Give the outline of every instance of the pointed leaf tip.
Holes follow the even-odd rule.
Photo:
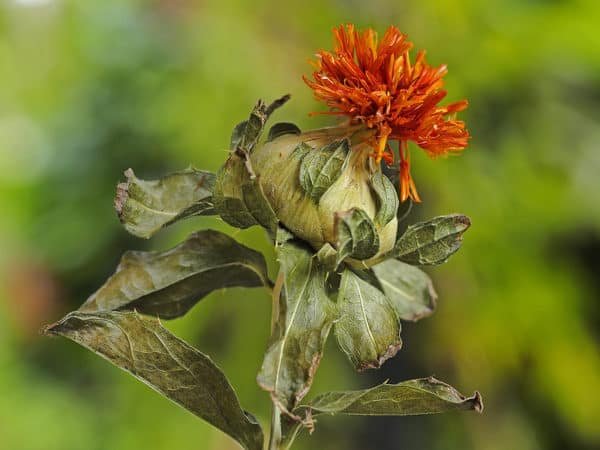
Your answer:
[[[321,394],[308,403],[301,405],[294,409],[293,413],[298,416],[306,416],[313,423],[312,418],[324,414],[334,415],[338,414],[372,416],[401,416],[434,414],[452,411],[471,410],[479,413],[483,412],[483,402],[481,396],[477,390],[471,397],[465,397],[451,386],[431,377],[390,384],[386,383],[362,390],[346,391],[337,391]],[[284,436],[285,448],[289,448],[299,433],[303,424],[299,422],[286,421],[284,429]]]
[[[417,223],[408,227],[406,231],[397,241],[394,248],[387,256],[396,258],[404,262],[415,265],[438,265],[444,263],[461,247],[464,233],[471,225],[471,221],[467,216],[459,214],[452,214],[436,217],[428,221]]]
[[[383,384],[363,390],[353,391],[332,392],[320,395],[307,405],[298,408],[309,408],[315,413],[384,416],[397,416],[431,414],[440,413],[455,410],[472,410],[480,413],[484,410],[481,396],[477,390],[471,397],[466,397],[451,386],[432,377],[419,379],[406,381],[396,384]]]

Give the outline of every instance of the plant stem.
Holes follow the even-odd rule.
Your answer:
[[[281,442],[282,436],[280,411],[274,401],[272,404],[272,413],[270,434],[268,450],[281,450]],[[281,292],[283,286],[284,278],[283,272],[280,272],[274,285],[272,291],[272,302],[271,333],[274,333],[279,316],[280,309],[279,304]]]
[[[281,422],[280,411],[274,403],[272,406],[272,411],[271,426],[268,450],[281,450],[280,446],[282,437],[281,432]]]

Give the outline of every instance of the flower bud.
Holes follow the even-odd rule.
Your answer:
[[[382,198],[373,184],[374,175],[381,175],[379,165],[371,164],[373,130],[348,126],[319,129],[298,134],[285,134],[255,148],[251,155],[251,162],[265,195],[281,223],[298,237],[306,241],[318,251],[326,242],[338,247],[337,221],[342,214],[353,209],[363,210],[372,222],[378,238],[379,247],[375,256],[390,250],[395,243],[397,228],[396,210],[399,202],[392,185],[392,197]],[[307,175],[306,170],[314,169],[314,165],[308,168],[307,158],[312,157],[311,152],[323,151],[325,163]],[[376,220],[378,213],[384,207],[394,212],[385,222]],[[314,189],[307,191],[306,183],[314,182]],[[335,151],[343,145],[346,151]],[[391,203],[382,206],[382,202]],[[368,259],[362,263],[368,264]]]

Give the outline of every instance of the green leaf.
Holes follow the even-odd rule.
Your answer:
[[[337,301],[338,315],[334,328],[335,335],[341,348],[358,370],[363,370],[367,368],[379,368],[386,360],[395,355],[400,348],[402,343],[400,336],[400,323],[392,306],[383,293],[349,269],[345,269],[342,275]]]
[[[126,371],[151,388],[234,438],[247,450],[262,450],[263,434],[260,426],[253,417],[242,409],[235,392],[223,373],[208,357],[175,336],[161,326],[158,320],[142,317],[134,312],[110,312],[90,314],[73,311],[60,321],[46,328],[46,334],[63,336],[79,344],[104,358],[116,366]]]
[[[397,214],[399,206],[399,199],[394,186],[386,176],[380,171],[376,171],[371,178],[371,186],[376,196],[378,208],[374,220],[375,224],[380,227],[387,225]]]
[[[427,274],[418,268],[394,259],[390,259],[382,263],[372,267],[381,288],[390,301],[400,319],[410,321],[415,321],[428,316],[434,312],[436,305],[437,296],[430,278]]]
[[[347,140],[333,142],[319,149],[316,149],[306,154],[301,163],[299,176],[301,185],[307,195],[317,204],[320,198],[339,177],[343,171],[344,165],[350,150],[349,144]]]
[[[238,228],[246,228],[256,225],[261,225],[271,232],[276,232],[278,221],[277,217],[266,197],[259,182],[259,178],[253,174],[252,168],[249,159],[244,160],[245,156],[239,156],[235,153],[231,153],[228,159],[217,174],[213,197],[215,209],[224,221]]]
[[[270,128],[267,140],[267,142],[271,141],[281,136],[288,134],[292,134],[297,135],[301,134],[300,128],[296,125],[292,123],[285,122],[281,122],[275,124]]]
[[[242,185],[242,191],[243,199],[247,207],[249,212],[256,220],[260,224],[273,234],[277,231],[278,223],[278,219],[273,209],[265,195],[258,176],[253,179],[249,180]]]
[[[116,197],[114,203],[119,218],[128,232],[138,237],[149,238],[162,228],[182,219],[198,215],[208,215],[215,214],[212,201],[212,195],[215,178],[213,173],[190,168],[167,175],[157,180],[142,180],[137,178],[132,169],[125,170],[126,182],[118,184]]]
[[[214,192],[214,207],[223,220],[236,228],[246,228],[259,224],[274,234],[277,230],[278,220],[276,215],[265,195],[251,164],[250,157],[251,152],[258,142],[268,118],[272,112],[290,99],[288,94],[268,105],[259,100],[252,111],[248,120],[242,122],[235,127],[232,133],[230,146],[231,150],[230,156],[217,174]]]
[[[301,163],[299,175],[300,183],[306,194],[309,197],[317,204],[321,197],[339,177],[343,171],[344,164],[350,151],[349,143],[347,139],[340,141],[336,141],[324,147],[312,151],[306,154]]]
[[[228,287],[255,287],[268,285],[267,268],[263,256],[259,253],[240,244],[225,234],[211,230],[205,230],[193,234],[185,241],[172,249],[161,252],[130,251],[124,254],[116,271],[101,288],[89,297],[79,310],[83,312],[90,312],[135,309],[140,312],[168,319],[182,316],[201,299],[212,291]]]
[[[259,224],[257,220],[249,210],[245,202],[242,186],[251,181],[250,176],[242,158],[235,153],[231,153],[229,157],[217,173],[213,198],[215,209],[224,221],[235,227],[244,229]]]
[[[379,236],[372,221],[364,210],[355,208],[345,212],[336,213],[334,225],[337,238],[338,261],[341,261],[347,257],[349,257],[360,260],[367,259],[375,255],[379,249]]]
[[[262,100],[259,100],[253,109],[248,119],[236,125],[232,133],[230,145],[230,150],[243,152],[250,154],[260,138],[266,122],[274,110],[282,106],[291,98],[288,94],[271,103],[270,105],[266,105]]]
[[[245,120],[236,125],[233,130],[230,140],[230,150],[235,151],[239,146],[240,148],[245,133],[248,122],[249,121]]]
[[[326,271],[316,263],[312,251],[295,241],[288,241],[277,248],[278,257],[284,279],[283,289],[279,301],[279,316],[257,380],[261,387],[271,393],[272,397],[281,409],[289,411],[307,394],[323,353],[323,348],[334,318],[334,306],[326,293]]]
[[[334,415],[338,414],[372,416],[401,416],[433,414],[461,410],[473,410],[480,413],[484,410],[481,396],[477,391],[470,397],[465,397],[452,387],[432,377],[427,378],[411,380],[395,384],[382,384],[365,390],[332,392],[321,394],[307,404],[298,406],[293,412],[296,416],[304,416],[306,422],[310,423],[313,417],[325,414]],[[301,430],[304,423],[289,419],[283,421],[283,448],[289,449]]]
[[[406,231],[397,241],[390,255],[404,262],[415,265],[437,265],[443,263],[460,248],[464,232],[470,227],[470,221],[468,217],[458,214],[439,216],[429,221],[418,223],[408,227]]]
[[[334,414],[384,416],[398,416],[431,414],[457,410],[473,410],[480,412],[484,409],[480,394],[476,391],[472,397],[465,397],[452,387],[432,377],[407,381],[396,384],[383,384],[369,389],[354,391],[331,392],[318,396],[308,405],[299,408],[309,408],[314,414]]]

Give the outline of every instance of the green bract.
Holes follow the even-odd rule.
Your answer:
[[[379,169],[372,167],[368,156],[371,150],[367,143],[370,132],[343,127],[322,129],[304,133],[283,135],[255,149],[250,158],[265,194],[282,224],[300,238],[306,241],[317,251],[327,242],[337,247],[344,217],[352,211],[360,211],[366,222],[353,237],[355,241],[369,240],[368,247],[357,253],[348,252],[347,256],[365,261],[376,255],[389,251],[394,245],[397,227],[396,213],[398,201],[395,191],[389,180],[383,178]],[[390,186],[388,192],[381,192]]]
[[[331,333],[356,370],[378,368],[401,349],[401,321],[416,321],[433,313],[438,299],[430,277],[417,266],[442,264],[459,249],[470,222],[464,215],[450,214],[409,226],[398,236],[399,225],[409,208],[399,204],[395,185],[370,158],[373,132],[360,127],[336,127],[304,132],[291,123],[275,124],[261,143],[267,118],[289,98],[284,97],[270,105],[258,102],[247,120],[233,128],[229,156],[217,174],[190,168],[155,180],[143,180],[126,170],[127,181],[118,185],[114,208],[127,231],[144,239],[177,221],[199,215],[216,215],[236,228],[263,226],[274,245],[280,272],[275,283],[268,278],[265,257],[221,232],[204,230],[193,233],[183,243],[164,251],[125,253],[114,274],[76,310],[46,329],[47,334],[64,336],[105,358],[171,400],[222,430],[248,450],[263,450],[263,430],[253,415],[244,411],[224,373],[208,357],[171,334],[154,318],[171,319],[185,315],[195,304],[211,292],[230,287],[267,288],[273,300],[272,332],[257,380],[259,385],[270,394],[273,404],[269,450],[289,449],[302,427],[314,428],[313,415],[327,414],[394,415],[426,414],[467,409],[482,411],[480,394],[466,398],[449,386],[432,378],[380,385],[366,390],[324,393],[307,404],[300,403],[310,389]]]

